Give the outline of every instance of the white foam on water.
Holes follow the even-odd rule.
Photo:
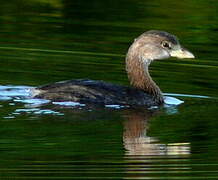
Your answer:
[[[46,104],[50,102],[50,100],[40,99],[14,99],[14,102],[20,102],[25,104],[38,105]]]
[[[22,113],[34,114],[39,115],[47,114],[56,115],[64,115],[64,114],[59,112],[48,109],[32,108],[28,108],[24,109],[26,108],[22,108],[20,109],[16,109],[15,112],[11,113],[14,115],[18,115]]]
[[[164,96],[164,103],[167,105],[175,105],[176,106],[181,104],[185,102],[181,100],[173,97],[168,96]]]
[[[164,95],[169,96],[183,97],[199,98],[213,98],[209,96],[197,95],[183,94],[174,93],[163,93]]]
[[[5,86],[0,86],[0,101],[8,101],[13,99],[14,98],[20,97],[24,98],[32,96],[31,95],[31,91],[33,87],[27,86],[18,86],[9,85]]]
[[[78,106],[82,106],[83,107],[87,105],[83,104],[82,104],[78,102],[66,101],[64,102],[52,102],[52,104],[64,106],[73,106],[71,107]]]
[[[113,104],[109,104],[111,105],[105,105],[106,108],[110,108],[119,109],[126,107],[130,107],[128,106],[119,105]]]

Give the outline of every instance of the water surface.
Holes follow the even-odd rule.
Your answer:
[[[138,1],[129,0],[107,1],[96,0],[92,1],[48,0],[1,1],[0,12],[0,77],[0,135],[0,175],[1,179],[15,178],[20,179],[218,179],[218,161],[217,154],[218,144],[217,119],[218,115],[217,102],[218,75],[217,66],[217,36],[218,18],[217,14],[218,2],[210,0],[200,1],[195,0],[178,2],[170,0]],[[85,78],[102,80],[119,84],[128,85],[128,81],[124,67],[125,54],[133,39],[145,31],[151,29],[158,29],[170,32],[178,36],[182,44],[196,55],[196,59],[179,60],[173,59],[154,62],[150,68],[152,76],[164,93],[177,98],[185,102],[177,106],[166,106],[159,109],[155,108],[148,109],[142,108],[122,108],[115,106],[93,108],[78,104],[61,104],[54,103],[39,105],[37,100],[33,102],[24,98],[28,93],[26,89],[48,83],[68,79]]]

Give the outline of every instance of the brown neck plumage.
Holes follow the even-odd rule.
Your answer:
[[[163,104],[163,98],[162,93],[160,89],[152,79],[149,73],[148,69],[150,62],[149,60],[145,60],[140,58],[140,57],[132,55],[127,55],[126,62],[126,68],[131,85],[136,88],[140,89],[151,95],[154,99],[154,101],[156,101],[161,104],[162,102]]]

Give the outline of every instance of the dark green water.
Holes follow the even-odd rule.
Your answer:
[[[73,0],[12,0],[10,1],[1,1],[0,12],[0,126],[0,179],[7,179],[218,179],[218,110],[217,106],[218,72],[218,57],[217,53],[218,41],[218,2],[211,0],[176,1],[170,0],[139,1],[129,0],[106,1],[98,0],[89,1]],[[186,102],[176,107],[166,107],[159,110],[98,108],[94,109],[67,107],[51,105],[35,107],[19,101],[18,97],[3,89],[12,85],[14,92],[20,93],[19,85],[35,86],[60,80],[82,78],[98,79],[127,86],[128,82],[124,68],[125,54],[133,39],[143,32],[151,29],[156,29],[168,31],[178,36],[182,44],[196,55],[196,60],[184,60],[170,59],[153,63],[151,67],[151,74],[164,93],[172,93],[208,96],[212,98],[182,97],[176,97]]]

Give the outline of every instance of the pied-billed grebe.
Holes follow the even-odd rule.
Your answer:
[[[134,40],[134,41],[130,47],[126,56],[126,69],[130,82],[133,87],[129,87],[117,85],[100,81],[90,80],[87,79],[63,81],[38,87],[33,90],[34,98],[39,98],[48,99],[54,101],[71,101],[83,103],[106,104],[133,105],[142,105],[147,106],[160,105],[164,103],[164,99],[160,89],[155,83],[152,79],[149,73],[148,68],[150,64],[153,60],[165,59],[170,57],[185,58],[194,58],[193,54],[181,46],[176,36],[175,36],[163,31],[152,30],[144,33]]]

